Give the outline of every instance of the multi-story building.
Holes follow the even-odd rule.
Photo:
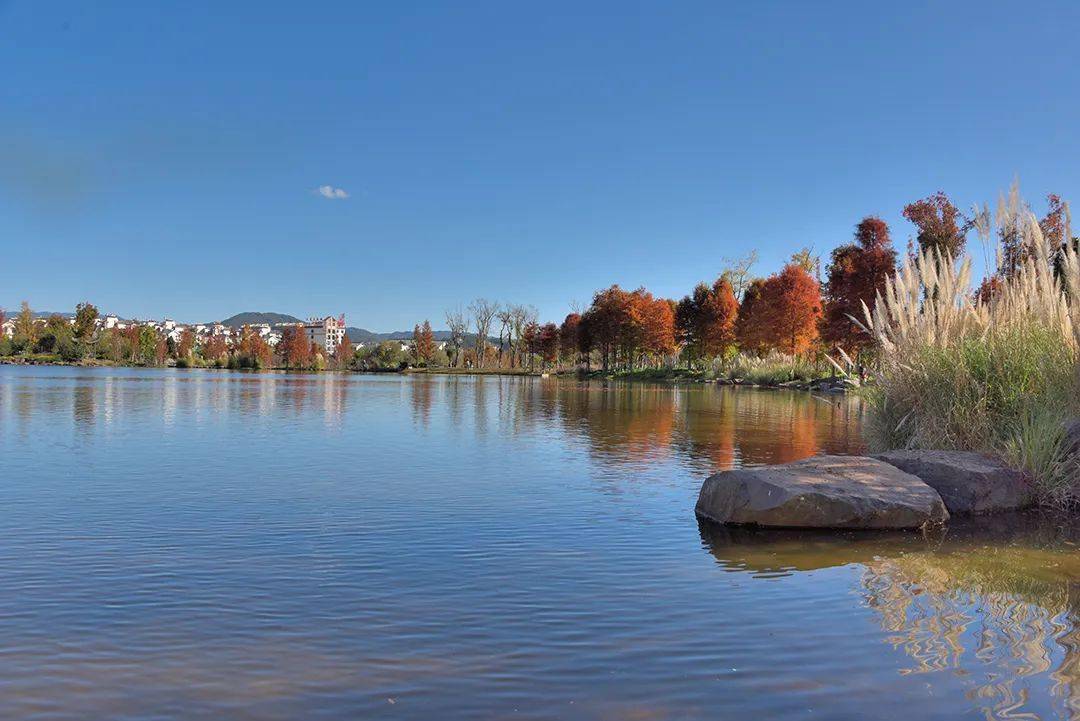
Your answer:
[[[315,318],[310,318],[304,324],[304,329],[309,341],[325,349],[329,355],[334,352],[343,340],[346,334],[345,317],[343,313],[337,318],[330,316],[321,319]]]

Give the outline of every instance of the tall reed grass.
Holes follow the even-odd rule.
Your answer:
[[[1030,255],[1012,277],[1004,278],[991,297],[977,298],[971,289],[971,258],[953,259],[926,252],[907,262],[879,293],[872,312],[864,306],[865,327],[877,339],[882,359],[872,397],[871,442],[878,447],[967,449],[993,453],[1026,472],[1034,484],[1039,500],[1044,504],[1080,506],[1080,462],[1069,453],[1063,422],[1080,411],[1080,264],[1072,242],[1051,249],[1028,206],[1013,202],[999,208],[998,223],[1021,231]],[[985,210],[978,228],[985,239],[990,237],[989,214]]]

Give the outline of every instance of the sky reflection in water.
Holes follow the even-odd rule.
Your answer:
[[[742,389],[579,383],[544,379],[253,374],[214,372],[0,367],[0,451],[6,508],[0,519],[0,717],[7,718],[323,718],[715,719],[808,716],[833,719],[1080,718],[1078,533],[1031,517],[952,525],[944,537],[748,533],[698,524],[691,511],[702,478],[715,468],[789,461],[816,453],[860,450],[859,401]]]

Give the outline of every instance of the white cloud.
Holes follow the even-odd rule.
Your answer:
[[[321,185],[314,192],[325,198],[333,200],[347,199],[350,196],[348,192],[341,188],[336,188],[330,185]]]

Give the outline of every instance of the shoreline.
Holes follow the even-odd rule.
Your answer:
[[[159,366],[123,363],[99,360],[65,361],[56,357],[0,357],[0,365],[21,366],[48,366],[94,368],[129,368],[224,371],[290,373],[336,373],[463,376],[499,376],[630,382],[713,385],[781,390],[793,390],[841,393],[859,390],[861,384],[841,376],[826,376],[809,380],[801,379],[771,383],[735,378],[709,378],[702,372],[683,369],[646,369],[638,371],[536,371],[508,369],[408,368],[393,370],[316,369],[293,369],[281,367],[257,368],[234,368],[211,366],[184,366],[169,364]]]

